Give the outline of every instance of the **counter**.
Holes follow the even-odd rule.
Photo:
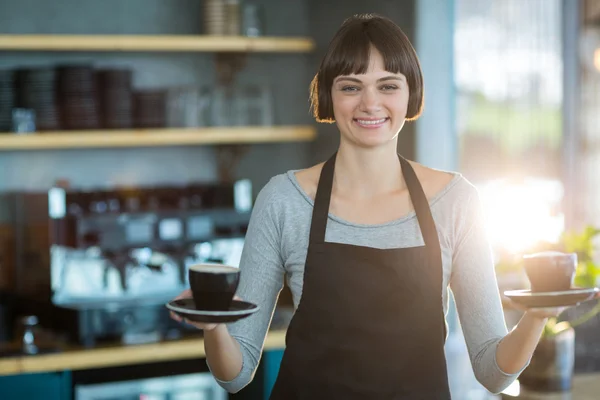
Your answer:
[[[564,393],[535,393],[524,390],[520,390],[518,382],[513,385],[503,392],[501,396],[494,397],[494,399],[509,400],[536,400],[540,399],[547,400],[596,400],[600,398],[600,373],[595,373],[577,374],[574,376],[572,390]]]
[[[119,366],[145,363],[200,358],[205,358],[204,343],[203,338],[193,338],[168,341],[148,344],[132,345],[118,345],[98,347],[89,349],[78,347],[70,348],[58,353],[4,358],[0,358],[0,376],[27,373],[54,372],[68,370],[77,370]],[[284,349],[285,345],[285,330],[273,330],[268,333],[264,346],[264,350]]]
[[[193,338],[138,345],[117,345],[100,347],[88,349],[74,347],[60,353],[6,358],[0,358],[0,375],[15,375],[27,373],[57,372],[121,366],[154,362],[201,358],[205,357],[203,338]],[[528,393],[523,390],[519,391],[518,383],[508,389],[501,395],[490,395],[489,400],[535,400],[539,399],[552,400],[595,400],[600,398],[600,373],[575,374],[572,391],[568,393]],[[272,330],[267,335],[264,346],[264,351],[284,349],[285,345],[285,330]]]

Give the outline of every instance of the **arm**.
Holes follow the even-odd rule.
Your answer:
[[[450,284],[456,301],[457,309],[475,376],[480,383],[492,393],[499,393],[511,384],[527,365],[539,336],[538,325],[527,321],[520,327],[520,331],[507,343],[500,345],[507,334],[498,286],[496,279],[493,255],[485,229],[485,223],[477,190],[473,188],[468,202],[464,202],[455,222],[454,245],[452,274]]]
[[[185,319],[185,322],[199,329],[204,330],[204,345],[207,359],[209,363],[212,363],[214,376],[224,380],[231,379],[238,375],[242,367],[242,354],[238,342],[232,338],[224,324],[199,323]],[[176,298],[192,298],[191,290],[187,289]],[[171,317],[181,323],[183,319],[171,311]]]
[[[229,381],[234,379],[239,374],[242,369],[242,354],[239,343],[230,335],[226,325],[220,324],[212,329],[204,329],[204,344],[207,361],[216,380],[221,381]]]
[[[547,319],[536,315],[530,312],[526,312],[514,329],[499,343],[496,354],[496,359],[499,367],[504,371],[510,374],[518,373],[524,369],[528,364],[541,336]]]
[[[264,342],[272,317],[278,296],[283,286],[284,272],[281,250],[281,218],[276,202],[272,201],[272,192],[277,189],[271,181],[262,189],[256,200],[245,239],[240,264],[240,282],[236,295],[245,300],[259,305],[259,311],[247,318],[228,325],[220,325],[213,331],[205,332],[205,347],[208,365],[218,383],[229,392],[236,393],[250,383],[260,360]]]

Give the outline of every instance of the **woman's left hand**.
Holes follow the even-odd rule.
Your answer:
[[[541,319],[558,317],[561,313],[565,311],[568,307],[557,307],[535,308],[528,308],[513,301],[509,298],[503,295],[502,296],[502,302],[504,307],[507,308],[514,309],[525,312],[537,318]]]

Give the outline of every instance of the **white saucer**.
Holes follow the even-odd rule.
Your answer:
[[[544,292],[532,292],[529,290],[515,290],[505,291],[504,294],[514,302],[523,306],[530,308],[562,307],[575,306],[595,298],[600,298],[600,288],[573,288],[564,291]]]
[[[220,310],[216,311],[204,310],[200,310],[196,309],[193,299],[188,298],[184,299],[173,300],[167,303],[166,307],[181,317],[193,322],[210,323],[224,323],[233,322],[247,317],[259,310],[258,306],[248,302],[237,300],[233,300],[229,310]]]

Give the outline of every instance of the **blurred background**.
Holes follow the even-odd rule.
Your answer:
[[[262,0],[0,0],[0,342],[5,350],[0,359],[0,399],[226,399],[206,369],[200,333],[170,321],[163,304],[187,286],[187,267],[205,261],[237,264],[254,198],[271,176],[324,161],[340,143],[335,126],[315,123],[309,113],[308,86],[332,36],[346,17],[362,12],[381,13],[398,23],[412,41],[420,57],[425,79],[425,110],[420,120],[406,124],[399,137],[400,154],[434,168],[459,171],[479,188],[496,259],[499,290],[527,288],[519,256],[543,248],[570,250],[586,256],[577,283],[599,285],[595,231],[600,225],[600,43],[600,0],[376,0],[366,1]],[[232,398],[266,398],[276,375],[292,303],[287,292],[282,293],[255,382]],[[495,399],[474,379],[456,312],[451,308],[447,352],[453,397],[460,399]],[[600,321],[595,310],[576,331],[569,381],[580,375],[600,377]],[[505,308],[509,328],[519,319],[519,312]],[[569,312],[573,319],[591,310],[582,306]],[[580,237],[580,242],[566,241],[568,235]]]

